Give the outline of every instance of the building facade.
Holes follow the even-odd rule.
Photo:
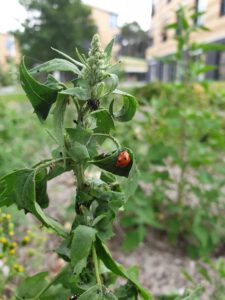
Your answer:
[[[154,0],[152,6],[152,14],[150,34],[151,44],[146,53],[148,64],[148,79],[151,81],[161,80],[166,81],[170,81],[174,79],[174,75],[176,72],[176,66],[171,64],[169,65],[159,61],[154,57],[166,57],[174,53],[176,49],[176,42],[174,39],[175,31],[171,29],[167,31],[164,29],[166,25],[176,22],[176,11],[182,3],[183,7],[192,8],[197,12],[204,12],[204,14],[199,16],[196,20],[199,24],[208,27],[211,31],[201,31],[197,32],[192,35],[192,40],[202,43],[218,43],[225,44],[225,0]],[[207,79],[224,80],[225,78],[225,52],[213,51],[208,53],[205,58],[207,63],[217,66],[215,70],[209,72],[205,75]]]
[[[15,39],[12,35],[0,33],[0,67],[4,70],[6,70],[7,69],[9,64],[13,62],[14,63],[16,64],[19,63],[20,59],[20,54],[18,45]]]
[[[117,22],[118,16],[116,13],[99,8],[91,6],[91,16],[95,23],[97,27],[97,30],[99,34],[103,48],[105,48],[110,41],[119,34],[119,28]],[[117,55],[118,49],[118,44],[114,44],[113,51],[112,55],[114,59]]]

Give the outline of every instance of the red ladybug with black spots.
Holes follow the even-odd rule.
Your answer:
[[[116,165],[116,166],[121,168],[126,167],[130,164],[131,160],[131,158],[129,152],[126,150],[122,151],[121,151],[118,156],[117,158]]]

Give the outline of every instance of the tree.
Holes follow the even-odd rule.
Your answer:
[[[20,0],[20,3],[26,8],[29,13],[28,17],[22,25],[24,30],[15,32],[15,35],[19,42],[23,54],[32,57],[36,57],[40,60],[45,61],[54,58],[54,51],[49,51],[50,47],[53,47],[65,52],[74,57],[76,46],[80,49],[85,50],[89,47],[92,35],[97,31],[93,21],[90,17],[91,9],[87,6],[81,3],[81,0],[32,0],[34,1],[26,0]]]
[[[133,23],[128,23],[124,25],[121,29],[121,32],[118,38],[118,41],[121,47],[120,54],[125,56],[144,57],[145,57],[145,52],[147,48],[149,45],[149,37],[147,32],[142,30],[140,26],[137,22],[131,22]]]

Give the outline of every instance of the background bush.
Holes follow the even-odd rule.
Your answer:
[[[224,149],[225,119],[221,110],[224,106],[224,90],[215,89],[213,84],[209,85],[203,84],[193,84],[187,87],[182,84],[173,85],[156,83],[135,90],[136,94],[144,98],[139,108],[139,112],[136,116],[136,124],[124,125],[120,127],[121,135],[124,139],[125,146],[135,145],[140,172],[139,188],[134,198],[126,204],[129,212],[124,214],[121,222],[124,226],[134,229],[125,238],[124,249],[130,249],[143,240],[146,226],[150,226],[166,233],[171,241],[175,243],[180,240],[185,242],[187,251],[192,257],[208,254],[223,242],[225,236],[224,205]],[[152,94],[147,92],[152,90]]]

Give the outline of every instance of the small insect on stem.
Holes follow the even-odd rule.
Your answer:
[[[98,99],[89,99],[87,102],[88,107],[93,111],[97,110],[99,107],[100,102],[99,101]]]

